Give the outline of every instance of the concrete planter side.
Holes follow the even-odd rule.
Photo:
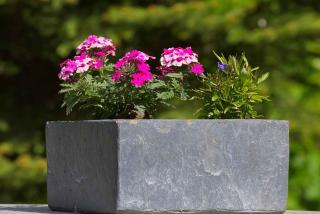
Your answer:
[[[270,213],[280,213],[286,211],[287,195],[289,146],[288,121],[257,120],[98,120],[94,121],[48,122],[46,129],[46,140],[48,164],[48,174],[47,178],[48,192],[48,203],[52,210],[67,211],[80,211],[94,213],[135,213],[158,212],[166,213],[170,212],[213,213],[253,212]]]

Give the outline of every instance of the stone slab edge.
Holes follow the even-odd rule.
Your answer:
[[[70,212],[59,212],[51,211],[46,204],[42,204],[38,205],[34,204],[0,204],[0,214],[70,214]],[[171,214],[186,213],[188,214],[193,213],[210,214],[214,214],[218,212],[213,211],[204,211],[200,212],[194,211],[170,211],[168,212],[161,212],[164,213]],[[287,214],[320,214],[320,211],[293,211],[289,210],[284,213]],[[248,212],[237,212],[223,211],[223,213],[228,214],[238,213],[242,214],[246,214]],[[140,213],[142,212],[123,211],[119,213],[130,214]],[[251,212],[254,213],[261,214],[266,212]],[[278,212],[267,212],[273,214],[280,213]],[[151,213],[147,211],[143,213]],[[220,211],[219,211],[220,214],[222,212]],[[152,213],[156,213],[157,212],[152,212]]]

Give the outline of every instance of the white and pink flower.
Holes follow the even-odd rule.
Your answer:
[[[97,70],[101,69],[104,65],[105,58],[109,55],[115,55],[116,48],[111,39],[95,36],[97,35],[91,35],[77,47],[77,54],[73,59],[69,59],[64,62],[60,65],[61,69],[58,78],[65,81],[68,80],[77,73],[84,73],[90,69]]]
[[[170,71],[173,71],[183,66],[187,67],[189,71],[196,74],[200,74],[204,72],[202,65],[198,63],[198,54],[194,52],[193,51],[191,47],[183,48],[179,47],[175,48],[174,47],[170,48],[164,49],[160,59],[161,66],[160,69],[162,73],[163,74],[164,74]]]
[[[94,56],[106,57],[104,56],[110,55],[114,56],[116,48],[111,39],[103,37],[99,37],[95,35],[90,35],[87,39],[82,42],[77,48],[77,54],[86,53],[88,53],[87,54],[92,52]]]
[[[68,59],[65,61],[60,65],[61,69],[59,75],[58,74],[59,79],[63,80],[67,80],[69,79],[77,73],[79,74],[87,71],[90,69],[97,70],[103,67],[104,63],[102,60],[94,58],[89,57],[85,54],[81,54],[81,55],[76,56],[72,59]]]

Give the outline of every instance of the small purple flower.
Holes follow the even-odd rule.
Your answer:
[[[227,69],[228,65],[229,64],[223,64],[219,62],[217,62],[218,68],[219,70],[224,71]]]

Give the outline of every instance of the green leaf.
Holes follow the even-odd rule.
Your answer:
[[[229,111],[230,107],[229,106],[225,108],[224,113],[225,114]]]
[[[153,82],[148,85],[148,88],[153,89],[160,88],[166,85],[165,84],[163,81],[159,81],[157,82]]]
[[[174,97],[174,92],[172,91],[167,91],[169,92],[164,92],[157,94],[157,96],[160,100],[161,99],[165,100],[170,99]]]
[[[255,67],[251,69],[251,71],[255,71],[259,70],[259,67]]]
[[[199,114],[202,110],[203,112],[203,108],[199,108],[195,111],[194,115],[195,115]]]
[[[62,94],[68,92],[76,90],[77,87],[68,87],[70,88],[65,88],[60,90],[58,93]]]
[[[215,101],[220,97],[217,95],[213,95],[215,96],[212,96],[211,100],[214,102]]]
[[[187,101],[189,96],[185,91],[181,91],[180,95],[180,99],[184,101]]]
[[[101,104],[97,104],[89,103],[88,104],[84,104],[79,107],[79,109],[84,109],[88,108],[93,107],[101,109],[103,109],[103,106]]]
[[[136,115],[136,118],[144,118],[146,110],[146,107],[143,105],[135,105],[134,107]]]
[[[85,79],[87,82],[91,82],[93,78],[92,75],[88,74],[86,74]]]
[[[169,73],[165,75],[166,77],[177,78],[183,78],[183,74],[181,73]]]
[[[244,53],[242,53],[241,57],[244,63],[245,63],[245,67],[249,66],[249,64],[247,60],[247,58],[246,58]]]
[[[262,76],[258,78],[257,84],[259,84],[266,80],[269,76],[269,75],[268,71],[266,74],[265,72]]]
[[[69,115],[71,113],[73,108],[79,103],[80,99],[78,96],[68,96],[65,98],[66,114]]]
[[[109,63],[104,66],[104,70],[109,71],[113,71],[114,69],[114,65],[110,63]]]
[[[62,89],[57,93],[63,94],[61,93],[64,93],[74,91],[76,91],[78,87],[78,82],[74,82],[76,83],[61,83],[60,85]]]
[[[225,58],[222,56],[221,58],[214,50],[213,52],[214,54],[218,59],[221,63],[226,64],[227,64],[227,62]]]

